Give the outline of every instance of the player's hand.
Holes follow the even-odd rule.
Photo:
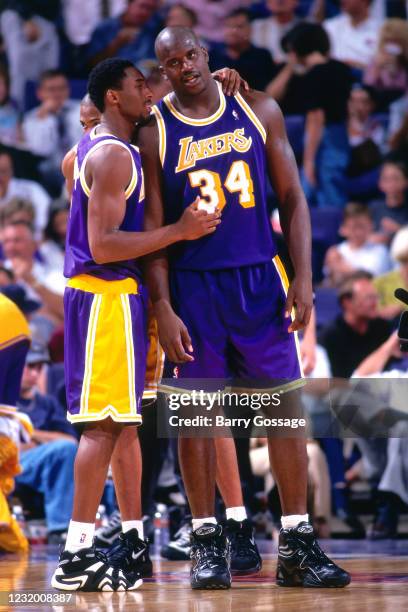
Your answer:
[[[295,313],[295,317],[288,328],[288,332],[292,332],[303,329],[309,322],[313,305],[313,292],[311,279],[295,277],[289,286],[285,307],[285,317],[290,317],[293,309]]]
[[[221,221],[220,217],[221,215],[220,211],[216,210],[212,213],[208,213],[207,211],[198,208],[200,199],[198,195],[194,202],[184,210],[183,215],[177,223],[181,236],[181,240],[193,240],[214,232]]]
[[[234,95],[240,90],[241,86],[243,87],[245,91],[249,91],[249,86],[247,82],[240,75],[235,69],[224,68],[214,72],[212,75],[214,79],[220,82],[222,86],[223,93],[229,96]]]
[[[159,334],[159,342],[169,360],[174,363],[182,363],[194,361],[194,357],[188,353],[193,353],[192,343],[187,329],[183,322],[174,312],[169,304],[155,308],[155,315],[157,319]]]

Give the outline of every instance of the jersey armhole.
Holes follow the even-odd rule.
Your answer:
[[[126,150],[127,150],[131,158],[132,168],[132,176],[128,186],[125,192],[125,198],[128,199],[134,191],[137,185],[138,180],[137,171],[132,154],[128,147],[120,141],[115,139],[106,139],[95,144],[86,154],[81,165],[79,173],[79,179],[83,190],[88,198],[90,195],[90,189],[87,184],[85,174],[86,164],[91,154],[98,149],[107,144],[111,144],[120,146]]]
[[[153,105],[152,111],[156,119],[159,135],[159,152],[160,160],[162,167],[164,167],[166,151],[166,132],[165,123],[162,114],[157,106],[158,105]]]
[[[264,143],[266,143],[267,136],[266,131],[260,120],[252,109],[239,92],[235,96],[236,100],[248,117],[255,126],[259,132]]]

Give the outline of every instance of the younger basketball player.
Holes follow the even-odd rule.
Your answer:
[[[253,91],[226,99],[210,75],[207,54],[190,29],[173,27],[162,30],[156,41],[156,53],[174,91],[154,108],[156,121],[141,129],[140,142],[148,189],[146,225],[149,229],[178,218],[191,198],[198,194],[200,207],[211,211],[223,209],[223,222],[215,234],[192,243],[183,242],[169,250],[169,261],[164,252],[151,257],[148,277],[162,345],[171,361],[178,363],[178,377],[184,379],[243,379],[258,387],[260,379],[270,381],[268,389],[295,389],[302,383],[295,331],[307,325],[312,307],[310,220],[293,155],[287,140],[282,116],[275,102],[262,93]],[[349,575],[330,561],[319,548],[306,512],[307,459],[304,438],[276,438],[268,440],[270,462],[279,490],[283,511],[276,584],[283,586],[346,586],[350,580]],[[228,545],[222,529],[214,517],[215,448],[213,439],[179,438],[179,451],[183,477],[193,515],[191,584],[193,588],[229,588],[231,583]],[[280,203],[280,216],[296,276],[288,287],[286,274],[276,252],[266,208],[266,177],[268,173]],[[292,408],[285,394],[281,394],[281,411]],[[295,305],[296,313],[292,321],[289,316]]]
[[[129,144],[135,123],[147,118],[151,110],[151,94],[142,75],[128,60],[110,59],[102,62],[94,68],[89,78],[88,89],[92,101],[102,114],[101,123],[82,139],[78,145],[70,216],[68,228],[64,273],[69,279],[64,299],[65,315],[65,368],[69,421],[84,424],[75,464],[75,490],[73,512],[65,548],[52,579],[52,586],[64,590],[132,590],[141,585],[140,575],[134,568],[126,574],[108,564],[107,558],[93,548],[94,522],[110,462],[115,475],[116,493],[121,511],[126,538],[129,545],[138,540],[137,526],[140,520],[139,483],[134,487],[133,466],[140,462],[135,425],[141,422],[140,407],[145,375],[146,351],[146,315],[140,292],[140,273],[137,258],[178,241],[194,239],[215,231],[219,222],[219,214],[205,215],[192,203],[178,223],[150,232],[143,232],[143,178],[138,150]]]

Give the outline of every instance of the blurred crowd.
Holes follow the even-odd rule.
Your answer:
[[[168,91],[168,83],[162,79],[154,52],[155,35],[166,25],[191,26],[208,52],[210,68],[234,67],[251,86],[276,99],[281,107],[311,212],[315,306],[314,318],[301,343],[306,375],[316,377],[408,376],[408,361],[400,351],[395,330],[403,305],[394,298],[394,289],[408,286],[408,3],[400,0],[182,0],[0,0],[0,290],[17,304],[29,322],[33,340],[24,371],[19,409],[30,416],[36,434],[22,450],[23,473],[17,479],[20,499],[31,513],[41,493],[49,533],[64,533],[69,521],[72,499],[72,467],[78,433],[64,420],[65,402],[63,375],[63,260],[69,203],[60,167],[64,155],[82,136],[78,113],[89,70],[102,59],[115,56],[131,59],[144,73],[157,101]],[[390,462],[400,455],[401,482],[408,482],[407,447],[391,448],[387,440],[343,444],[338,438],[309,443],[310,476],[316,487],[314,516],[321,535],[329,535],[331,515],[336,515],[356,535],[365,534],[352,493],[357,482],[366,482],[376,510],[370,533],[375,539],[397,535],[398,517],[408,501],[408,489],[389,477]],[[239,451],[239,459],[250,452],[252,475],[244,474],[253,515],[257,513],[252,476],[263,476],[263,441]],[[278,238],[281,232],[274,193],[270,188],[269,199],[272,226]],[[161,449],[167,471],[171,451]],[[273,507],[273,482],[265,488]],[[50,469],[58,476],[49,480]]]

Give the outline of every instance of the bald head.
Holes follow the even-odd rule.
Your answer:
[[[160,32],[157,37],[155,43],[155,50],[157,58],[162,62],[167,56],[167,55],[175,50],[185,46],[200,46],[200,43],[196,35],[192,29],[182,26],[173,26],[171,27],[167,27]]]
[[[88,93],[87,93],[81,101],[80,106],[80,122],[84,131],[87,132],[100,123],[101,112],[100,112],[92,101]]]
[[[86,93],[84,97],[82,99],[80,103],[80,106],[95,106],[90,97],[88,93]]]

